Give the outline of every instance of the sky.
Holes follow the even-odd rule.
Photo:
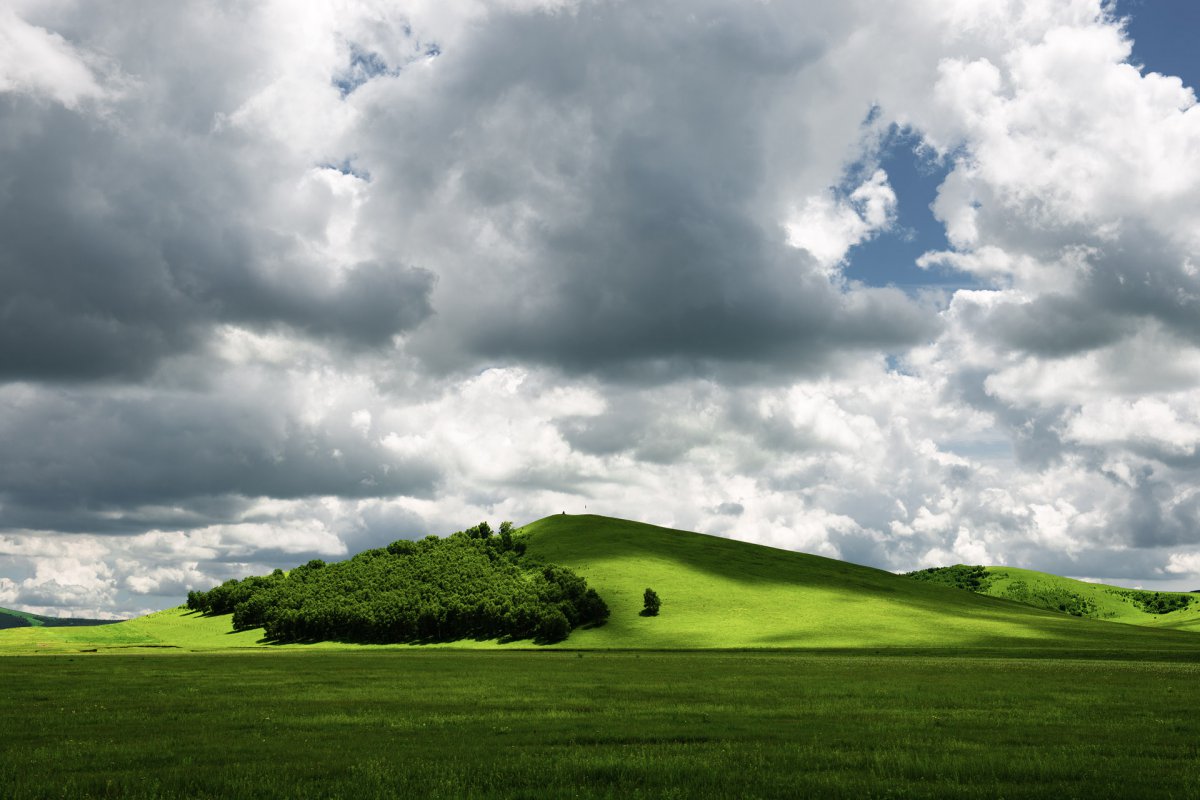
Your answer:
[[[326,0],[256,3],[0,1],[0,605],[54,615],[121,617],[178,605],[190,588],[489,521],[523,523],[558,512],[607,514],[901,570],[956,563],[1002,564],[1150,589],[1200,589],[1200,63],[1188,39],[1200,24],[1200,6],[1190,0],[921,0],[771,3],[621,0]]]

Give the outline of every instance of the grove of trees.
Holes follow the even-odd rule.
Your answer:
[[[606,604],[584,579],[565,567],[537,561],[525,554],[525,543],[513,537],[511,523],[502,523],[496,536],[487,522],[444,538],[431,536],[419,541],[399,540],[383,548],[365,551],[347,560],[328,564],[316,559],[289,571],[228,581],[206,592],[188,592],[188,608],[210,614],[232,614],[235,631],[262,627],[268,639],[280,642],[331,640],[370,643],[442,642],[463,639],[532,639],[540,644],[561,641],[576,627],[604,624],[610,613]]]

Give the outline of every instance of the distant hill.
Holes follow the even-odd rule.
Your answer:
[[[916,580],[964,589],[988,596],[1005,599],[1074,616],[1150,627],[1200,631],[1200,598],[1193,592],[1154,592],[1081,581],[1047,573],[1011,567],[990,567],[960,564],[949,567],[933,568],[909,573],[905,576]]]
[[[27,627],[76,627],[106,625],[113,624],[120,621],[80,618],[63,618],[49,617],[0,607],[0,629]]]
[[[526,525],[515,534],[529,554],[573,570],[603,597],[612,613],[604,626],[576,630],[559,646],[574,649],[779,648],[969,648],[1175,650],[1200,655],[1200,637],[1161,625],[1137,626],[1066,614],[832,559],[635,522],[592,515],[555,515]],[[57,629],[27,628],[0,632],[0,653],[106,651],[164,648],[204,651],[236,648],[307,649],[347,649],[382,646],[333,643],[268,645],[260,628],[232,633],[231,616],[204,616],[181,607],[102,628]],[[529,640],[511,643],[465,640],[444,646],[475,648],[531,647]],[[640,616],[646,588],[653,588],[662,601],[659,616]],[[403,648],[428,645],[382,645]]]

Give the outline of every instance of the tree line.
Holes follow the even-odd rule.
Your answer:
[[[209,614],[231,614],[234,631],[262,627],[268,639],[279,642],[306,642],[328,640],[367,643],[445,642],[467,638],[512,640],[531,639],[540,644],[561,641],[576,627],[604,624],[610,614],[606,603],[585,580],[566,567],[540,562],[525,553],[525,544],[514,537],[511,522],[502,523],[496,532],[486,522],[443,538],[430,536],[418,541],[399,540],[383,548],[365,551],[343,562],[327,563],[316,559],[289,571],[228,581],[208,591],[189,591],[187,608]]]
[[[987,573],[987,568],[981,565],[967,565],[960,564],[952,566],[928,568],[905,573],[902,575],[916,580],[954,587],[980,593],[985,593],[991,582],[991,576]]]

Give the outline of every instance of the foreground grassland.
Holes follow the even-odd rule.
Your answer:
[[[154,798],[631,797],[1194,797],[1200,782],[1200,666],[1183,660],[1145,661],[1116,651],[1103,658],[1017,657],[852,653],[469,652],[427,650],[198,655],[50,656],[0,658],[0,725],[0,785],[6,798]]]

